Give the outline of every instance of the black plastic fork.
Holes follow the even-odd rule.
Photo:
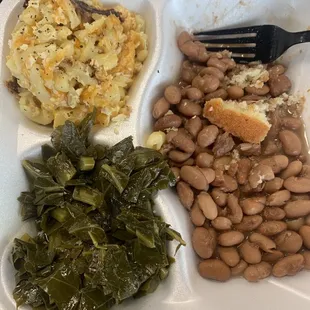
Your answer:
[[[288,32],[278,26],[272,25],[264,25],[260,26],[255,26],[229,29],[209,31],[199,32],[194,34],[194,39],[205,44],[206,48],[210,51],[219,51],[226,49],[232,52],[232,56],[237,63],[246,63],[254,61],[260,61],[263,63],[269,63],[274,61],[278,58],[290,47],[296,44],[310,42],[310,31],[296,32],[294,33]]]

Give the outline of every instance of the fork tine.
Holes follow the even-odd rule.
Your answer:
[[[222,50],[224,49],[228,50],[233,53],[246,54],[256,54],[257,50],[256,47],[246,47],[230,48],[223,46],[218,45],[220,46],[216,47],[207,47],[207,51],[214,52],[224,51]]]
[[[223,39],[221,35],[221,37],[215,36],[195,36],[194,39],[203,43],[211,43],[230,44],[246,44],[255,43],[256,41],[256,33],[254,38],[254,36],[250,37],[241,37],[237,35],[238,37],[233,38],[229,38]]]
[[[195,36],[204,35],[217,35],[215,36],[224,35],[242,34],[253,33],[257,33],[261,27],[262,26],[252,26],[250,27],[243,27],[227,29],[217,30],[206,31],[198,32],[194,33]]]
[[[254,58],[247,58],[233,57],[233,59],[234,59],[236,63],[241,63],[246,64],[257,60]]]

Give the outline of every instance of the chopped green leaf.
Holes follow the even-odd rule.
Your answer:
[[[51,139],[53,145],[58,152],[62,152],[66,154],[71,160],[76,161],[82,156],[87,154],[87,150],[84,139],[80,135],[79,131],[76,127],[72,121],[66,121],[64,125],[58,127],[53,131]]]
[[[88,140],[90,132],[94,124],[95,119],[97,110],[94,108],[93,112],[89,113],[81,122],[78,126],[78,127],[79,136],[84,145],[88,146]]]
[[[62,309],[64,305],[68,304],[72,297],[79,293],[80,283],[80,278],[77,272],[70,266],[63,263],[56,267],[56,269],[54,273],[49,276],[45,278],[41,278],[36,279],[34,283],[37,285],[49,295],[51,300],[54,300],[59,308]]]
[[[22,192],[19,198],[23,220],[34,218],[38,232],[33,238],[27,235],[15,240],[12,252],[12,261],[16,271],[16,284],[13,295],[18,306],[28,305],[34,310],[106,310],[130,297],[140,297],[155,291],[161,281],[167,277],[173,260],[167,253],[167,241],[177,240],[179,244],[177,250],[185,243],[180,235],[154,213],[154,202],[152,198],[160,189],[164,189],[175,184],[175,178],[163,156],[157,151],[139,147],[134,148],[131,136],[110,147],[90,144],[89,137],[96,111],[92,112],[79,126],[69,121],[52,132],[52,147],[48,145],[42,146],[43,164],[24,160],[23,165],[29,177],[30,192]]]
[[[133,142],[133,138],[130,136],[121,141],[109,149],[106,153],[105,157],[109,159],[113,164],[117,164],[118,163],[131,153],[134,149]]]
[[[37,177],[43,178],[50,177],[51,175],[47,167],[39,163],[35,163],[28,160],[23,160],[22,163],[23,166],[29,176],[34,179],[39,178]]]
[[[37,215],[37,207],[34,203],[35,198],[35,194],[31,192],[22,192],[19,198],[18,199],[21,205],[21,213],[22,219],[23,221],[27,220],[31,218],[35,218]]]
[[[80,157],[78,166],[81,171],[90,171],[94,168],[95,164],[95,161],[93,157],[89,157],[84,156]]]
[[[100,176],[104,178],[114,185],[120,194],[123,192],[127,185],[129,181],[129,177],[125,174],[119,170],[112,166],[106,165],[108,164],[103,164],[101,167]]]
[[[70,180],[75,176],[77,171],[71,162],[68,158],[64,153],[59,153],[54,157],[49,158],[47,162],[47,166],[51,172],[52,172],[56,179],[60,184],[64,186],[66,182]]]
[[[51,216],[57,220],[58,222],[62,223],[66,221],[68,219],[69,215],[68,211],[65,211],[67,210],[60,208],[58,208],[51,211]]]
[[[103,204],[104,200],[104,198],[103,194],[99,191],[90,187],[80,186],[79,187],[75,187],[73,194],[73,199],[91,205],[95,207],[99,207]]]
[[[103,291],[97,288],[85,288],[81,290],[80,301],[79,305],[78,310],[90,310],[88,309],[97,310],[107,310],[111,308],[115,303],[115,299],[110,295],[105,295]]]
[[[57,153],[57,151],[51,146],[47,144],[45,144],[41,146],[41,152],[43,161],[46,162],[50,157],[54,157]]]

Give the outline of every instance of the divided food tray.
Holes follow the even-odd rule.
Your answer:
[[[167,84],[175,80],[179,72],[182,56],[176,45],[176,36],[183,28],[189,31],[196,30],[269,23],[278,25],[290,31],[300,31],[308,28],[310,4],[308,0],[231,0],[227,1],[213,0],[121,0],[116,2],[140,14],[146,19],[149,42],[149,55],[139,76],[130,91],[130,100],[133,110],[130,118],[122,124],[116,124],[108,128],[97,128],[94,134],[94,140],[112,145],[129,135],[133,135],[135,144],[143,145],[152,128],[151,105],[160,95]],[[180,232],[188,245],[177,253],[177,262],[172,267],[168,278],[155,293],[138,300],[125,302],[116,309],[136,309],[189,310],[204,309],[208,310],[235,309],[289,309],[293,307],[306,310],[310,305],[310,272],[303,272],[294,277],[281,279],[270,278],[257,284],[250,284],[240,277],[223,284],[202,279],[198,274],[196,266],[198,261],[192,249],[190,240],[192,228],[188,214],[180,204],[173,190],[165,190],[156,199],[156,209],[172,227]],[[12,294],[14,283],[14,270],[10,261],[12,240],[26,232],[31,232],[34,228],[32,222],[21,222],[17,198],[20,192],[26,189],[26,178],[20,163],[21,159],[34,157],[39,153],[41,144],[49,141],[50,128],[34,124],[20,114],[15,98],[5,88],[5,82],[9,77],[9,72],[5,65],[6,56],[8,52],[8,40],[22,8],[23,1],[15,0],[3,0],[0,4],[0,169],[0,296],[0,310],[15,310]],[[306,105],[303,117],[309,134],[310,112],[308,91],[310,87],[310,44],[304,44],[290,48],[281,61],[289,67],[288,74],[293,83],[293,92],[299,92],[306,96]],[[108,5],[116,3],[112,1],[102,1]]]

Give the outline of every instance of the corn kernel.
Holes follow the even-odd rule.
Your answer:
[[[156,150],[160,150],[162,146],[165,142],[166,141],[166,137],[165,133],[161,131],[156,131],[158,132],[153,132],[148,138],[146,142],[146,146],[149,148]]]

